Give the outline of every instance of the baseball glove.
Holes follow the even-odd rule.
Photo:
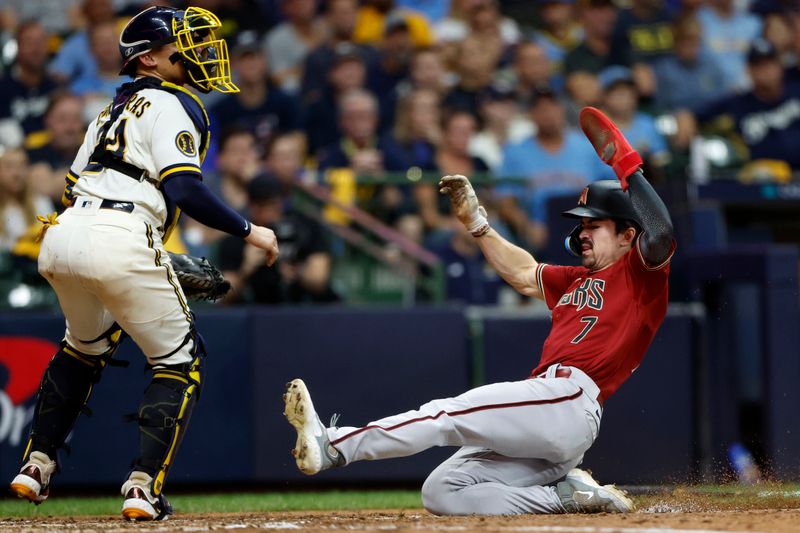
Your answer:
[[[214,301],[223,297],[231,288],[230,282],[225,280],[220,270],[210,263],[204,258],[200,258],[184,254],[169,253],[173,267],[186,297],[192,300],[203,300]]]

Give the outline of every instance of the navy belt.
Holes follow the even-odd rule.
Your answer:
[[[132,213],[134,209],[134,205],[132,202],[120,201],[105,199],[101,202],[100,209],[110,209],[122,211],[129,213]]]

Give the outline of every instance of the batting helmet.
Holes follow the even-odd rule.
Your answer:
[[[561,214],[566,217],[580,219],[584,218],[605,219],[628,221],[639,231],[640,224],[629,196],[622,188],[618,180],[601,180],[592,183],[584,188],[581,193],[576,207]],[[565,246],[570,253],[577,256],[581,256],[581,248],[578,236],[581,230],[581,224],[578,224],[567,236],[565,240]]]
[[[124,28],[119,38],[119,49],[124,63],[120,73],[135,76],[136,64],[135,58],[151,50],[174,43],[178,51],[168,58],[174,63],[181,61],[185,67],[189,76],[189,84],[204,93],[214,90],[225,93],[238,92],[238,88],[232,83],[230,75],[230,64],[226,41],[216,38],[215,30],[222,26],[219,20],[212,12],[192,6],[183,11],[169,7],[154,6],[143,11],[133,17]]]

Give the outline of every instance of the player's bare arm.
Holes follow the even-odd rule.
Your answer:
[[[543,294],[538,284],[535,272],[538,263],[530,253],[506,240],[489,226],[484,208],[480,204],[472,186],[467,177],[460,175],[444,176],[439,182],[440,192],[449,196],[454,213],[459,220],[474,236],[488,262],[506,282],[523,295],[543,299]]]
[[[266,252],[266,262],[267,266],[272,266],[279,255],[277,239],[272,229],[252,224],[250,233],[245,238],[246,242]]]

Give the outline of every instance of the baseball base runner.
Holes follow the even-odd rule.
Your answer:
[[[440,182],[440,191],[449,196],[455,214],[475,238],[490,264],[519,293],[544,300],[552,312],[552,329],[543,346],[540,363],[526,380],[481,386],[456,397],[431,401],[414,410],[374,421],[362,427],[325,427],[318,418],[306,385],[298,378],[289,383],[284,397],[286,418],[298,433],[294,454],[299,469],[307,474],[360,461],[408,456],[434,446],[460,446],[458,451],[431,473],[421,489],[424,507],[439,515],[589,512],[629,512],[634,504],[613,485],[600,486],[588,473],[576,468],[598,435],[604,403],[637,368],[667,312],[669,263],[675,248],[671,220],[666,207],[640,171],[641,160],[609,118],[594,108],[585,108],[581,114],[581,126],[600,157],[614,169],[620,181],[596,181],[581,191],[577,206],[563,214],[580,222],[567,237],[567,248],[583,260],[579,268],[538,263],[529,253],[505,240],[491,228],[467,177],[446,175]]]

